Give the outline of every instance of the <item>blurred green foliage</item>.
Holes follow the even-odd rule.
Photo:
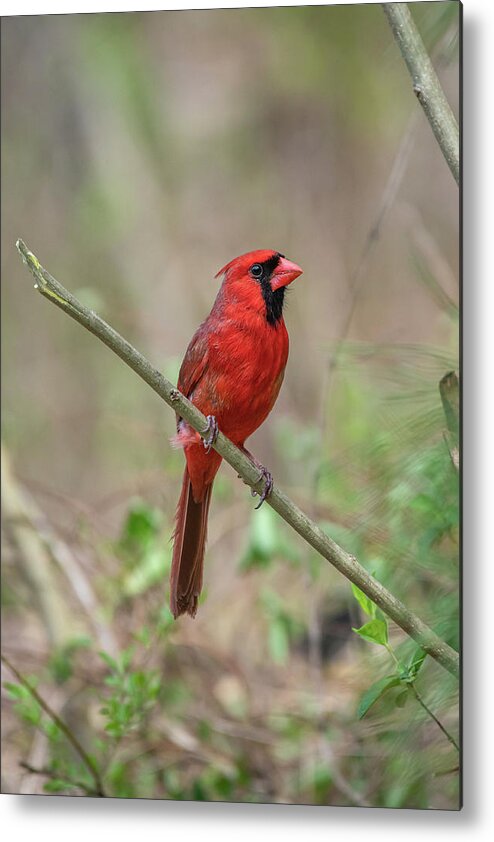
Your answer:
[[[403,635],[357,587],[338,588],[340,602],[357,606],[354,629],[365,644],[376,643],[376,651],[360,651],[348,638],[346,646],[354,650],[354,672],[360,691],[349,710],[333,711],[327,700],[326,673],[332,663],[319,665],[320,689],[295,714],[273,687],[274,698],[268,708],[258,710],[254,699],[245,696],[241,678],[215,655],[218,666],[197,663],[199,683],[192,686],[183,647],[177,640],[180,630],[168,611],[159,609],[168,550],[163,512],[141,498],[131,501],[118,538],[111,550],[121,562],[117,580],[113,579],[115,620],[128,614],[146,597],[147,624],[133,631],[133,641],[116,656],[100,652],[106,670],[97,692],[100,719],[93,727],[92,748],[109,794],[125,797],[160,797],[182,799],[346,803],[349,794],[338,797],[341,766],[353,789],[353,803],[363,802],[371,786],[374,805],[429,807],[431,786],[440,786],[446,798],[455,798],[449,768],[455,768],[455,749],[413,695],[419,675],[428,706],[456,739],[455,682]],[[315,434],[308,452],[306,443],[294,449],[292,468],[302,488],[310,488],[310,469],[317,477],[317,506],[331,511],[331,521],[322,516],[327,532],[359,555],[371,572],[399,594],[453,645],[458,645],[458,479],[444,440],[436,366],[439,374],[450,359],[436,356],[432,366],[428,350],[413,348],[408,352],[430,362],[429,378],[420,377],[422,400],[407,400],[401,384],[403,348],[396,377],[386,366],[386,387],[377,388],[380,355],[377,349],[348,347],[345,353],[362,358],[369,352],[375,383],[368,389],[357,366],[349,364],[341,383],[330,395],[333,423],[340,413],[358,412],[358,423],[336,424],[341,436],[338,461],[318,461],[324,454]],[[298,674],[307,692],[312,680],[300,654],[298,642],[306,632],[307,614],[300,611],[300,596],[279,586],[291,569],[295,582],[307,574],[307,549],[295,542],[271,509],[252,511],[246,549],[237,564],[243,578],[269,575],[278,586],[263,585],[257,597],[266,632],[261,639],[261,660],[292,679]],[[30,727],[41,727],[50,742],[47,791],[72,792],[92,790],[83,767],[68,756],[57,728],[52,729],[24,687],[7,684],[17,715]],[[77,672],[76,664],[94,656],[94,645],[81,638],[51,660],[51,680],[69,682]],[[319,611],[332,610],[329,589],[319,570],[326,563],[314,556],[311,580],[320,589]],[[358,746],[335,768],[327,748],[348,739],[349,727]],[[372,745],[387,759],[379,774],[369,765]],[[376,417],[385,418],[377,445],[372,432]],[[280,423],[280,444],[284,446],[288,422]],[[398,399],[398,415],[383,411]],[[219,667],[222,677],[215,684],[214,671]]]

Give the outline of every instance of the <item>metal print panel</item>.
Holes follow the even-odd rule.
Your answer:
[[[3,341],[2,526],[2,792],[95,797],[455,810],[461,806],[459,693],[460,515],[459,227],[461,5],[446,2],[15,17],[2,20],[2,335]]]

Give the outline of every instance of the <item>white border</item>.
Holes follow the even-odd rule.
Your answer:
[[[488,0],[466,0],[464,8],[465,136],[465,222],[464,331],[465,513],[465,716],[465,807],[462,813],[448,813],[304,807],[73,799],[55,797],[1,796],[0,809],[5,838],[78,842],[108,838],[120,842],[132,842],[136,839],[188,839],[243,842],[256,834],[273,842],[313,842],[338,840],[341,831],[348,840],[416,842],[418,833],[439,842],[462,838],[483,839],[493,818],[494,748],[492,738],[494,713],[493,624],[494,564],[491,529],[493,514],[494,458],[494,417],[490,410],[494,393],[492,340],[494,333],[494,281],[492,267],[494,247],[494,216],[491,197],[494,193],[492,154],[494,143],[492,127],[494,32],[494,4]],[[13,15],[190,8],[236,8],[244,4],[228,2],[162,3],[110,2],[104,3],[91,0],[82,3],[42,0],[3,0],[2,15]],[[270,3],[252,1],[248,6],[299,5],[295,2]]]

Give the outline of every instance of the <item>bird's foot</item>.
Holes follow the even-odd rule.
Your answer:
[[[268,496],[270,496],[273,489],[274,484],[272,474],[263,466],[257,463],[256,465],[259,469],[260,472],[258,482],[262,479],[264,480],[264,486],[262,491],[259,495],[260,499],[259,503],[255,508],[255,510],[259,509]],[[259,493],[254,490],[251,491],[252,496],[257,496]]]
[[[207,426],[201,433],[203,440],[203,446],[208,454],[218,437],[219,431],[218,423],[214,415],[207,415]]]
[[[255,508],[255,510],[259,509],[262,504],[271,493],[274,485],[272,474],[244,447],[246,446],[238,445],[245,455],[247,455],[253,464],[259,471],[259,475],[257,482],[264,480],[264,486],[262,491],[260,494],[252,488],[251,491],[251,496],[260,496],[260,500],[258,504]]]

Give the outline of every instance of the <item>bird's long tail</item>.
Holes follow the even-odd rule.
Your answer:
[[[203,564],[207,532],[207,523],[212,487],[212,483],[207,486],[200,502],[194,501],[189,473],[186,465],[184,473],[181,493],[177,508],[170,585],[170,605],[174,618],[186,613],[194,617],[197,611],[198,599],[201,592],[203,575]]]

